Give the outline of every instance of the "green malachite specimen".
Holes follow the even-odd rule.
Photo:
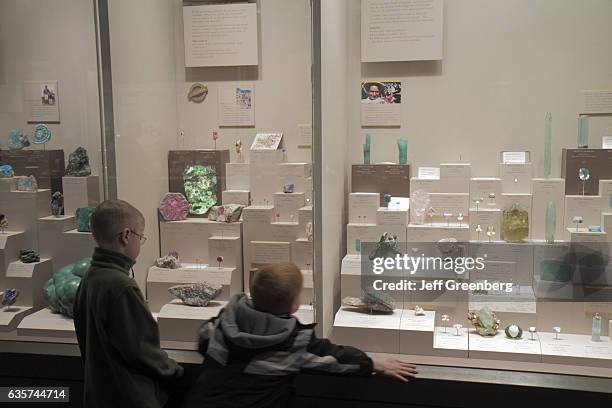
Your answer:
[[[363,145],[364,165],[368,165],[370,164],[371,150],[371,135],[367,134],[366,135],[366,139],[364,144]]]
[[[90,220],[92,212],[93,212],[94,208],[90,207],[83,207],[77,209],[75,214],[76,218],[76,227],[78,232],[91,232]]]
[[[184,187],[189,206],[189,210],[190,214],[199,215],[203,215],[207,213],[211,207],[217,203],[217,177],[215,167],[211,165],[187,165],[184,170],[183,175]]]
[[[583,116],[579,116],[578,120],[579,124],[578,141],[578,148],[588,148],[588,135],[589,131],[588,122],[588,116],[587,116],[581,115]]]
[[[65,176],[78,177],[85,177],[91,175],[91,170],[87,153],[86,149],[82,147],[78,147],[74,152],[70,153],[67,166],[65,170]]]
[[[49,303],[49,307],[53,312],[63,314],[73,318],[73,307],[77,289],[82,278],[90,267],[91,258],[87,257],[82,259],[76,263],[67,265],[57,270],[49,280],[45,284],[43,288],[43,295]]]
[[[500,325],[500,321],[497,317],[496,314],[487,307],[485,307],[474,312],[470,312],[468,315],[468,320],[470,320],[478,334],[482,336],[495,336]]]
[[[503,211],[502,222],[502,230],[504,239],[509,242],[523,242],[525,238],[527,238],[529,231],[529,221],[528,212],[520,208],[518,205],[515,204],[511,207]]]
[[[545,135],[544,158],[544,178],[549,179],[551,176],[551,165],[552,131],[552,116],[550,112],[547,112],[545,118]]]
[[[540,262],[540,278],[542,281],[561,282],[568,282],[572,278],[573,272],[573,266],[566,262],[561,260],[551,259],[545,259]]]
[[[556,225],[556,206],[554,202],[550,201],[547,206],[546,212],[545,227],[545,238],[547,243],[554,243],[555,239]]]
[[[408,140],[399,138],[397,141],[397,143],[399,151],[399,164],[401,165],[405,165],[407,164],[407,160]]]

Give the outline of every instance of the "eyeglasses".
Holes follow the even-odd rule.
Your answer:
[[[128,231],[133,234],[139,237],[140,243],[142,245],[144,245],[146,243],[147,239],[147,237],[143,235],[139,234],[136,232],[130,229]],[[119,233],[120,236],[123,233]]]

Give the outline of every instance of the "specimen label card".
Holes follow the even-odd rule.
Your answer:
[[[255,241],[251,241],[251,263],[265,264],[281,262],[290,262],[290,256],[291,246],[290,242],[277,242]]]
[[[528,162],[528,156],[529,156],[528,152],[523,151],[515,152],[511,152],[507,151],[502,153],[502,163],[507,164],[524,164]]]
[[[251,85],[245,85],[243,86],[223,86],[219,88],[218,101],[218,116],[219,126],[223,126],[227,127],[234,126],[255,126],[255,104],[254,87]]]
[[[258,42],[257,3],[239,3],[237,4],[218,4],[183,7],[185,62],[185,67],[237,66],[258,65]]]
[[[434,180],[440,179],[440,168],[438,167],[419,167],[418,176],[419,179],[423,179]]]
[[[58,80],[49,80],[47,81],[24,81],[24,100],[28,115],[28,123],[38,123],[47,122],[60,123],[58,84]]]
[[[603,136],[602,139],[602,148],[605,149],[612,149],[612,136]]]
[[[361,0],[361,62],[367,62],[441,60],[443,56],[443,0]]]
[[[401,126],[401,82],[397,81],[386,82],[374,81],[366,81],[361,83],[361,126]]]
[[[607,90],[584,90],[581,92],[580,105],[580,114],[612,114],[612,89]]]
[[[298,147],[312,147],[312,124],[298,124]]]

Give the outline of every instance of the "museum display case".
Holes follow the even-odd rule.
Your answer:
[[[71,310],[75,291],[89,264],[94,244],[88,224],[92,209],[104,198],[123,198],[145,214],[147,239],[133,273],[159,326],[164,349],[196,351],[195,335],[203,322],[217,315],[233,294],[248,290],[252,275],[265,264],[286,261],[297,263],[305,279],[297,315],[303,323],[317,322],[318,334],[340,343],[429,365],[612,377],[612,116],[612,57],[603,38],[612,37],[612,6],[606,2],[538,1],[396,0],[118,1],[53,0],[44,6],[9,0],[0,2],[0,186],[0,342],[76,344]],[[35,36],[14,36],[20,23],[35,21]]]

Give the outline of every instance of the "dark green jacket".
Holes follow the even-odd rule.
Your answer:
[[[77,292],[74,307],[74,323],[84,366],[84,406],[88,408],[107,407],[119,407],[160,408],[166,403],[167,395],[162,386],[181,376],[184,370],[160,348],[158,326],[151,313],[137,284],[128,274],[135,262],[128,257],[112,251],[96,248],[94,252],[91,267],[81,282]]]

